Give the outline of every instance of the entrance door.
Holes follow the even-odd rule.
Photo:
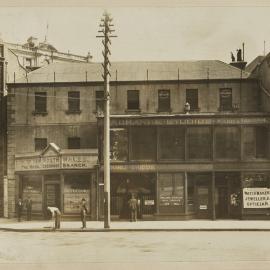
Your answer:
[[[46,210],[48,206],[52,207],[56,207],[60,209],[61,209],[60,191],[60,185],[58,184],[46,184],[45,187],[45,198],[46,204],[45,202],[46,208]]]
[[[203,185],[197,185],[196,189],[197,205],[197,217],[200,218],[209,218],[209,210],[210,206],[209,195],[209,186]]]
[[[216,217],[219,218],[225,218],[223,219],[229,218],[228,207],[228,187],[226,186],[218,186],[216,189]]]

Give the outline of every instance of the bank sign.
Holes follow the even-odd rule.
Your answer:
[[[243,204],[244,208],[270,208],[270,189],[268,188],[244,188],[243,191]]]

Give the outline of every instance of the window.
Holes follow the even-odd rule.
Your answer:
[[[222,88],[224,89],[220,89],[220,111],[231,111],[232,109],[232,89],[228,88]]]
[[[249,173],[245,173],[243,176],[243,187],[246,188],[251,188],[255,187],[257,188],[259,187],[270,188],[270,177],[269,173],[261,172],[251,172]]]
[[[167,112],[171,110],[170,97],[170,90],[159,90],[158,93],[158,111],[163,112]]]
[[[127,93],[127,109],[130,110],[139,110],[139,90],[128,90]]]
[[[208,127],[189,127],[187,130],[187,141],[188,139],[187,147],[188,159],[211,159],[212,155],[212,136],[211,129]]]
[[[185,151],[185,133],[184,128],[180,127],[161,127],[163,128],[159,128],[159,159],[164,159],[162,160],[170,159],[174,160],[179,159],[184,159]]]
[[[80,138],[78,137],[69,137],[68,140],[68,149],[80,149]]]
[[[156,158],[156,130],[155,128],[147,127],[133,127],[130,129],[131,135],[130,134],[131,143],[130,141],[131,147],[131,159],[134,160],[155,160]]]
[[[80,112],[80,92],[78,91],[71,91],[69,92],[68,93],[68,111],[71,112]]]
[[[198,89],[186,89],[186,102],[188,102],[190,106],[190,110],[192,111],[194,110],[198,110]]]
[[[26,58],[25,61],[25,66],[28,67],[32,67],[32,59],[30,58]]]
[[[35,151],[40,151],[44,150],[47,146],[47,138],[35,138]]]
[[[128,134],[127,129],[123,128],[111,128],[110,132],[111,140],[111,157],[110,157],[112,161],[126,161],[128,158]]]
[[[99,114],[99,112],[104,112],[104,91],[99,91],[101,90],[95,92],[96,96],[96,110]]]
[[[4,57],[4,47],[1,43],[0,46],[0,57]]]
[[[47,93],[45,92],[35,92],[35,112],[38,113],[46,113],[47,111]]]
[[[262,126],[257,126],[259,127],[246,127],[243,129],[244,137],[244,157],[248,159],[249,158],[267,158],[268,156],[269,143],[268,136],[268,130],[266,127]]]
[[[215,134],[215,150],[216,158],[227,159],[239,159],[240,155],[240,132],[238,128],[236,127],[216,127]]]

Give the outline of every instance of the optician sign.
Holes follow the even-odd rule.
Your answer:
[[[270,208],[270,189],[268,188],[244,188],[243,191],[243,204],[244,208]]]

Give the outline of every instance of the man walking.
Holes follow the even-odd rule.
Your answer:
[[[130,222],[137,221],[137,201],[134,194],[132,194],[132,196],[128,203],[129,203],[130,213],[130,221],[132,221]]]
[[[27,216],[27,220],[30,221],[32,216],[32,201],[30,197],[29,195],[25,203],[26,204]]]
[[[86,227],[86,216],[87,212],[86,201],[83,197],[82,201],[81,199],[80,212],[82,224],[82,229],[85,229]]]

